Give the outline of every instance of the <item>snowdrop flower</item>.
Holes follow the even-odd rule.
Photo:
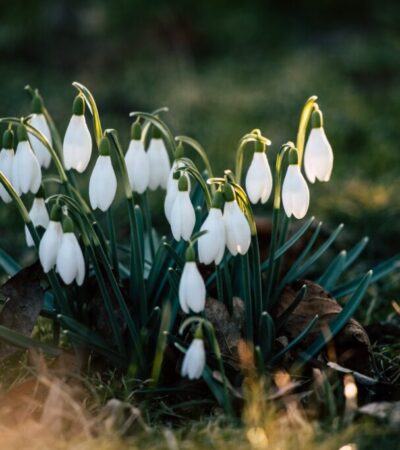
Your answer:
[[[260,200],[263,205],[269,199],[272,189],[273,182],[272,175],[265,151],[265,144],[257,141],[255,151],[247,173],[245,182],[247,194],[252,204],[257,204]]]
[[[301,172],[300,167],[298,164],[298,155],[296,149],[291,149],[289,156],[289,165],[283,182],[282,191],[282,201],[285,212],[288,217],[292,215],[298,219],[302,219],[306,215],[309,206],[310,196],[308,186]]]
[[[131,139],[128,150],[125,156],[125,160],[130,184],[132,191],[142,194],[148,187],[150,175],[150,168],[148,156],[145,150],[144,145],[141,139],[142,130],[139,121],[132,124],[131,135]]]
[[[199,337],[195,337],[185,354],[182,366],[181,373],[182,377],[187,376],[191,380],[198,379],[201,377],[204,370],[206,360],[206,356],[204,346],[203,337]]]
[[[227,248],[233,256],[236,256],[238,253],[242,255],[246,254],[250,246],[251,240],[251,233],[250,226],[244,214],[240,208],[235,198],[235,194],[232,186],[226,183],[224,189],[225,198],[226,202],[224,208],[224,217],[226,241]]]
[[[50,130],[46,119],[43,113],[43,102],[41,98],[36,94],[33,100],[32,107],[33,113],[29,123],[32,127],[38,130],[46,138],[50,145],[52,145],[52,139]],[[51,155],[45,145],[32,133],[28,133],[29,139],[36,156],[41,167],[46,168],[50,167],[51,159]]]
[[[67,216],[64,220],[63,227],[63,232],[61,244],[57,254],[56,267],[57,271],[66,285],[70,284],[75,280],[80,287],[82,285],[85,277],[85,263],[82,251],[80,247],[77,239],[73,231],[74,230],[73,223],[70,217]]]
[[[307,178],[312,184],[317,179],[322,182],[327,182],[330,178],[333,166],[333,152],[330,144],[327,139],[323,126],[323,117],[321,111],[318,110],[313,112],[312,117],[312,128],[305,148],[304,161],[304,167]]]
[[[158,128],[154,128],[153,135],[147,153],[149,161],[150,167],[149,187],[151,190],[155,190],[159,187],[166,189],[170,170],[170,163],[168,153]]]
[[[48,212],[45,203],[44,194],[41,188],[38,193],[34,199],[33,204],[29,212],[29,215],[34,226],[37,227],[41,226],[45,229],[48,227],[50,220]],[[34,242],[32,237],[27,226],[25,226],[25,235],[28,248],[34,246]]]
[[[170,220],[171,222],[171,228],[174,239],[178,241],[182,239],[188,241],[192,234],[195,224],[195,211],[190,199],[189,186],[189,181],[187,175],[185,174],[179,178],[178,187],[178,191],[175,198],[171,212]]]
[[[86,122],[84,114],[85,110],[85,104],[83,98],[78,95],[75,99],[73,105],[73,114],[71,118],[64,137],[63,146],[63,153],[64,165],[67,170],[74,169],[80,173],[84,172],[88,165],[92,151],[92,139],[88,128]]]
[[[181,175],[179,171],[174,173],[170,183],[168,181],[167,192],[164,202],[164,212],[167,219],[170,225],[171,225],[171,215],[174,202],[179,191],[178,186],[179,179]]]
[[[221,191],[217,191],[214,196],[212,206],[206,219],[199,230],[207,232],[198,238],[198,248],[199,262],[206,264],[210,264],[214,261],[217,266],[221,262],[224,254],[226,242],[225,235],[225,224],[222,212],[224,200],[223,194]]]
[[[92,209],[98,208],[103,211],[106,211],[111,205],[115,197],[117,186],[117,181],[110,155],[110,146],[108,138],[103,137],[99,146],[99,156],[94,167],[89,184],[89,198]]]
[[[18,195],[25,194],[29,191],[35,193],[38,191],[41,184],[42,177],[41,170],[38,160],[33,152],[29,142],[26,127],[21,124],[18,128],[17,134],[18,138],[18,143],[12,169],[12,183]]]
[[[59,249],[61,244],[63,233],[61,223],[61,209],[58,205],[54,205],[50,215],[50,221],[46,230],[41,240],[39,247],[39,258],[44,271],[46,273],[48,272],[55,266]]]
[[[195,254],[193,246],[191,244],[186,251],[186,260],[180,280],[179,287],[179,302],[183,311],[187,314],[191,311],[195,313],[198,313],[204,310],[206,297],[206,289],[204,281],[197,267],[195,260]]]
[[[13,144],[14,138],[12,130],[6,130],[3,135],[3,143],[2,148],[0,152],[0,172],[2,172],[11,183],[12,177],[12,170],[14,158],[15,157],[13,148]],[[12,199],[2,184],[0,182],[0,198],[6,203],[11,203]]]

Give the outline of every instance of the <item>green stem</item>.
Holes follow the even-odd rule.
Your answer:
[[[107,210],[106,214],[108,226],[109,234],[109,238],[111,254],[111,258],[114,271],[117,280],[119,280],[119,264],[118,257],[116,240],[116,236],[114,222],[112,213],[112,209],[111,207]]]
[[[153,229],[152,225],[151,212],[149,207],[148,200],[147,192],[144,192],[140,197],[142,201],[142,208],[144,213],[144,217],[148,239],[152,260],[154,260],[156,250],[155,247],[153,235]]]

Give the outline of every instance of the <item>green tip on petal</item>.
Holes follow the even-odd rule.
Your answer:
[[[36,198],[40,199],[44,199],[45,197],[45,192],[43,186],[40,186],[39,189],[35,195]]]
[[[2,147],[5,149],[13,149],[14,147],[14,134],[12,130],[7,129],[3,134]]]
[[[17,137],[19,142],[26,141],[28,140],[28,136],[27,131],[25,125],[21,124],[20,124],[17,129]]]
[[[43,101],[40,95],[36,94],[34,95],[32,102],[32,112],[35,114],[42,114],[44,106]]]
[[[194,336],[195,339],[199,339],[203,340],[204,336],[203,335],[202,324],[200,323],[196,329]]]
[[[162,135],[161,131],[158,127],[154,126],[153,127],[152,137],[156,139],[161,139]]]
[[[109,156],[110,154],[110,145],[109,141],[107,137],[103,137],[100,142],[99,147],[99,154],[102,156]]]
[[[183,158],[184,156],[184,147],[182,143],[183,142],[179,142],[177,148],[176,146],[175,159]]]
[[[254,151],[258,153],[262,153],[264,152],[266,147],[265,143],[262,142],[258,140],[254,142]]]
[[[230,202],[235,200],[235,193],[233,188],[229,183],[225,183],[224,188],[224,197],[226,202]]]
[[[140,140],[142,135],[142,128],[140,123],[138,120],[134,122],[131,127],[131,139],[134,140]]]
[[[289,164],[292,165],[298,165],[298,153],[297,149],[293,148],[291,148],[289,152]]]
[[[183,191],[185,192],[189,190],[189,181],[187,175],[183,174],[185,175],[180,176],[178,183],[178,187],[179,191]]]
[[[70,216],[65,216],[63,220],[63,232],[66,233],[73,233],[74,229],[74,224]]]
[[[314,110],[311,117],[311,122],[312,128],[322,128],[323,126],[323,116],[322,112],[318,109],[319,110]]]
[[[212,200],[212,204],[211,207],[214,208],[223,210],[225,200],[224,196],[224,193],[221,191],[217,191],[214,195]]]
[[[52,207],[51,211],[50,216],[51,221],[60,222],[61,220],[62,214],[62,210],[60,206],[61,205],[56,204]]]
[[[77,115],[79,116],[84,115],[85,111],[85,102],[81,95],[77,95],[74,100],[73,105],[72,111],[73,115]]]
[[[185,258],[186,262],[195,262],[195,251],[193,245],[189,245],[185,253]]]

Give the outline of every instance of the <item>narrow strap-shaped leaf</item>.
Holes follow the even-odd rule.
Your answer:
[[[258,334],[258,341],[263,355],[264,361],[269,359],[272,350],[275,339],[276,334],[274,321],[268,312],[264,311],[260,316]]]
[[[185,262],[184,260],[178,253],[169,243],[165,242],[163,245],[165,249],[171,257],[175,264],[181,269],[183,269]]]
[[[304,298],[307,291],[307,286],[303,285],[299,291],[297,293],[293,301],[292,302],[288,307],[276,320],[276,325],[277,329],[281,329],[287,322],[287,321],[292,313],[298,305]]]
[[[347,253],[344,249],[334,258],[325,271],[317,281],[318,285],[319,284],[326,289],[325,290],[329,292],[336,283],[338,279],[344,271],[347,258]]]
[[[358,257],[367,245],[369,241],[369,237],[365,237],[361,239],[359,243],[355,245],[352,249],[348,251],[346,261],[344,266],[344,270],[347,270],[353,263]]]
[[[21,269],[21,266],[9,255],[4,250],[0,249],[0,265],[7,274],[7,275],[12,276],[16,275]]]
[[[10,345],[27,350],[32,349],[43,352],[53,357],[58,356],[62,353],[62,349],[59,348],[32,338],[19,333],[0,324],[0,339]]]
[[[168,271],[168,280],[171,288],[175,297],[178,298],[179,294],[179,279],[178,275],[174,269],[173,268],[169,268]]]
[[[300,342],[311,330],[319,318],[317,314],[303,330],[303,331],[292,340],[287,346],[277,353],[268,361],[268,365],[273,365],[285,354]]]
[[[372,276],[372,271],[368,271],[363,277],[356,290],[343,309],[329,325],[301,355],[301,361],[306,362],[316,355],[338,332],[340,332],[353,315],[355,311],[361,302],[368,287]]]

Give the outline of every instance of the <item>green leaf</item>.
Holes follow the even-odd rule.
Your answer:
[[[164,355],[165,350],[167,343],[167,333],[171,327],[171,306],[169,302],[166,302],[163,309],[162,314],[157,341],[155,356],[153,361],[153,365],[151,375],[151,384],[156,387],[160,376]]]
[[[307,286],[303,285],[296,295],[295,299],[293,301],[288,307],[276,320],[276,325],[277,329],[279,329],[283,327],[287,322],[287,321],[292,313],[298,305],[304,298],[307,291]]]
[[[351,265],[358,257],[367,245],[369,241],[369,237],[363,237],[360,242],[354,246],[351,250],[348,251],[347,258],[344,266],[344,270],[351,266]]]
[[[54,357],[58,356],[62,353],[62,349],[21,334],[10,329],[4,326],[0,325],[0,339],[8,344],[24,349],[28,350],[33,349],[47,354]]]
[[[16,275],[21,269],[21,267],[11,256],[7,254],[4,250],[0,249],[0,265],[7,274],[7,275],[12,276]]]
[[[273,346],[275,339],[276,333],[274,321],[268,312],[264,311],[260,316],[259,327],[259,337],[258,341],[265,361],[269,359]]]
[[[341,275],[345,269],[345,265],[347,261],[347,253],[344,249],[336,256],[330,264],[325,271],[316,282],[326,289],[325,290],[329,292],[336,283],[338,279]]]
[[[315,355],[339,332],[340,332],[353,315],[355,311],[361,302],[368,287],[371,281],[372,271],[368,271],[363,277],[359,283],[356,290],[343,309],[324,331],[316,339],[301,356],[302,361],[305,362],[311,359]]]

